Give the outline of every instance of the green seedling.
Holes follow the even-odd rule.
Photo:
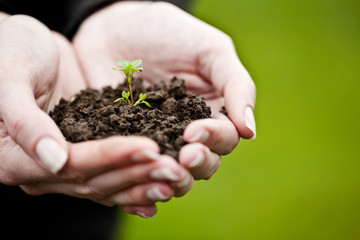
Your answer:
[[[134,106],[136,106],[142,103],[149,107],[150,109],[151,107],[151,105],[146,101],[145,100],[147,96],[145,95],[147,94],[144,94],[140,93],[139,95],[139,99],[135,102]]]
[[[125,102],[130,103],[129,96],[130,96],[130,92],[123,91],[122,94],[122,98],[119,98],[114,101],[114,103],[119,102],[117,101],[123,100]]]
[[[122,98],[118,98],[113,102],[117,102],[122,100],[125,102],[129,103],[133,106],[136,106],[142,103],[149,107],[151,107],[151,106],[146,100],[145,102],[146,96],[146,94],[144,94],[140,93],[139,99],[134,103],[133,95],[132,90],[132,82],[133,74],[137,71],[142,71],[143,68],[139,67],[141,65],[142,61],[141,59],[137,59],[137,60],[131,62],[127,60],[121,60],[116,63],[121,67],[117,68],[112,68],[115,70],[123,71],[125,74],[128,81],[129,87],[129,92],[123,91],[122,94]],[[130,100],[129,98],[130,95]]]

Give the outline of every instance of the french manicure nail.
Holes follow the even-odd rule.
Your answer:
[[[161,180],[165,179],[167,180],[174,181],[178,181],[180,177],[175,174],[170,168],[164,167],[162,168],[157,169],[153,170],[150,174],[150,176],[152,179]]]
[[[40,160],[48,170],[55,174],[61,169],[62,169],[66,162],[68,158],[68,155],[66,151],[60,147],[60,145],[54,140],[50,138],[46,137],[45,137],[38,142],[36,146],[36,153]]]
[[[152,187],[154,188],[150,188],[146,193],[148,198],[153,201],[162,201],[167,200],[171,198],[171,196],[167,196],[162,193],[158,187]]]
[[[192,178],[190,174],[187,174],[187,175],[184,180],[176,184],[177,187],[180,188],[187,186],[190,182],[191,182]]]
[[[156,215],[156,214],[152,216],[147,216],[145,213],[141,212],[137,212],[136,214],[141,217],[143,218],[150,219],[155,217]]]
[[[252,131],[254,135],[253,136],[251,139],[255,139],[256,137],[256,127],[254,113],[251,107],[247,107],[245,111],[245,123],[247,127],[248,128]]]
[[[200,131],[191,138],[190,137],[189,142],[200,142],[204,143],[205,142],[209,139],[210,135],[210,133],[209,132],[205,130],[202,130]]]
[[[198,153],[195,159],[191,161],[188,165],[189,168],[193,168],[198,166],[204,162],[205,161],[205,157],[202,151],[198,152]]]
[[[157,152],[147,149],[140,152],[136,153],[132,156],[132,160],[135,162],[140,162],[146,160],[151,160],[155,161],[159,159],[160,155]]]

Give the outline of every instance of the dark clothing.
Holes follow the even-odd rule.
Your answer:
[[[87,17],[99,9],[119,0],[70,0],[52,1],[32,0],[34,1],[26,0],[0,0],[0,10],[9,14],[26,14],[35,17],[46,25],[51,29],[61,33],[70,39],[73,37],[82,21]],[[184,9],[187,9],[189,1],[185,0],[169,0],[165,2],[170,2]]]
[[[0,184],[0,239],[27,239],[31,238],[39,240],[54,240],[58,239],[65,240],[79,240],[83,239],[90,240],[107,240],[112,238],[115,231],[118,231],[120,217],[118,215],[119,209],[115,207],[107,207],[88,200],[69,197],[69,196],[52,194],[41,196],[31,196],[26,194],[18,187],[11,187]],[[71,39],[84,19],[99,9],[117,0],[63,0],[59,1],[19,0],[0,0],[0,11],[10,14],[24,14],[32,16],[36,18],[53,30],[61,33]],[[184,0],[169,1],[185,9],[189,1]]]
[[[6,240],[15,239],[58,240],[108,240],[113,239],[115,232],[120,225],[119,209],[114,207],[107,207],[88,200],[69,197],[70,196],[52,194],[40,196],[32,196],[25,194],[19,187],[10,187],[0,184],[0,239]]]

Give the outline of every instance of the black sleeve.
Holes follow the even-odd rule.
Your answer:
[[[68,15],[67,14],[67,4],[72,0],[54,1],[42,1],[36,0],[32,1],[26,0],[0,0],[0,11],[7,13],[11,15],[18,14],[23,14],[31,16],[37,19],[46,25],[51,29],[61,32],[63,27],[66,23]]]
[[[68,11],[68,13],[70,16],[69,20],[67,24],[64,29],[63,33],[67,38],[72,39],[82,22],[89,16],[100,9],[112,3],[117,2],[116,0],[79,0],[75,1],[72,1],[69,6]]]
[[[116,0],[68,0],[54,1],[32,0],[34,1],[26,0],[0,0],[0,10],[9,14],[25,14],[33,17],[37,19],[53,30],[61,33],[70,39],[74,34],[81,23],[84,19],[99,9],[111,3],[116,2]]]
[[[114,2],[118,2],[115,0],[79,0],[77,1],[73,1],[69,9],[69,13],[71,16],[70,20],[64,31],[65,36],[67,36],[70,40],[74,36],[77,30],[83,21],[89,16],[100,9]],[[165,2],[168,2],[172,3],[185,10],[187,10],[189,1],[187,0],[169,0]]]
[[[36,18],[53,30],[64,34],[67,38],[72,39],[78,28],[86,18],[98,10],[112,3],[120,0],[68,0],[54,1],[32,0],[34,1],[26,0],[0,0],[0,11],[2,11],[11,14],[25,14]],[[172,3],[186,10],[190,0],[168,0],[167,2]]]

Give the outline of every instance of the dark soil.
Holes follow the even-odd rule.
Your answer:
[[[143,104],[134,107],[129,104],[122,101],[115,103],[112,102],[121,96],[123,90],[128,91],[127,81],[116,88],[106,87],[100,91],[92,89],[87,89],[82,91],[69,100],[61,99],[59,103],[50,114],[60,128],[66,139],[71,142],[78,142],[97,139],[102,139],[110,136],[119,135],[137,135],[146,136],[157,142],[160,147],[162,154],[167,154],[177,159],[179,150],[185,143],[182,136],[185,128],[189,123],[197,119],[209,118],[211,114],[210,108],[206,106],[205,100],[202,96],[191,94],[187,94],[184,82],[185,81],[173,78],[168,86],[162,82],[146,88],[143,85],[141,79],[133,79],[133,90],[135,101],[136,101],[140,93],[147,94],[147,101],[152,105],[151,109]]]

